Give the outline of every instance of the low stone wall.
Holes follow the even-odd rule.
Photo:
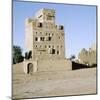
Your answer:
[[[72,69],[72,62],[68,60],[63,59],[61,60],[42,60],[38,61],[38,71],[53,71],[66,70],[67,71]]]
[[[27,60],[23,62],[23,68],[25,73],[29,72],[27,71],[28,69],[28,65],[29,63],[33,64],[33,73],[36,72],[50,71],[63,71],[64,70],[65,71],[72,70],[72,62],[69,60],[64,59],[61,59],[57,60],[39,60],[35,61],[31,60]]]
[[[11,72],[15,73],[20,74],[24,73],[23,68],[23,62],[15,64],[14,63],[12,69],[13,71]]]

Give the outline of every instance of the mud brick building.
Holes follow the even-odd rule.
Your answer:
[[[24,72],[27,73],[31,73],[39,71],[49,71],[62,70],[66,70],[71,69],[71,62],[65,59],[65,49],[64,30],[64,26],[62,25],[58,25],[54,22],[56,22],[55,10],[51,9],[40,9],[35,15],[33,18],[27,18],[25,21],[25,46],[27,50],[28,51],[32,51],[32,58],[24,61]]]

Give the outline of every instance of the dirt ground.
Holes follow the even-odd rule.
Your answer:
[[[68,71],[50,72],[42,72],[31,75],[24,74],[22,70],[22,63],[21,63],[13,66],[13,97],[14,99],[23,98],[32,98],[39,97],[56,96],[66,96],[73,95],[90,94],[96,94],[97,90],[96,89],[96,68],[79,69],[79,70]]]

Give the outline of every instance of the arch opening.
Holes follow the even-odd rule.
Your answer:
[[[33,64],[31,63],[30,62],[27,66],[27,74],[33,74]]]

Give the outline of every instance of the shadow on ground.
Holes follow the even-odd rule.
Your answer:
[[[74,70],[86,68],[93,68],[97,66],[97,64],[93,64],[92,66],[84,65],[86,64],[81,64],[74,62],[72,62],[72,70]]]

